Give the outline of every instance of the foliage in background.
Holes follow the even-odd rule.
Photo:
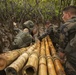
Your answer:
[[[63,8],[70,5],[74,5],[76,4],[76,0],[0,0],[0,53],[3,51],[7,51],[9,49],[11,50],[12,41],[13,41],[15,35],[14,31],[14,27],[13,22],[16,22],[19,29],[20,28],[21,28],[23,23],[25,22],[23,21],[29,20],[29,19],[34,21],[36,23],[46,23],[44,22],[49,20],[53,23],[57,24],[57,23],[59,24],[61,20],[61,12]]]
[[[30,19],[35,21],[36,23],[36,21],[39,22],[43,22],[47,20],[50,20],[54,17],[58,17],[56,18],[60,19],[62,9],[67,6],[71,5],[75,5],[76,4],[76,0],[0,0],[0,22],[15,21],[21,23],[22,23],[26,20]]]

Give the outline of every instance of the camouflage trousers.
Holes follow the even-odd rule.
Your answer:
[[[66,75],[76,75],[76,71],[68,61],[66,61],[65,66],[64,65],[65,69]]]

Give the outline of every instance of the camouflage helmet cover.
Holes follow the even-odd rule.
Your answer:
[[[24,21],[23,27],[25,27],[29,28],[29,29],[34,27],[34,23],[30,20],[29,20],[25,22]]]

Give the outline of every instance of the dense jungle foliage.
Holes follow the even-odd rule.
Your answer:
[[[37,24],[41,23],[45,23],[45,21],[49,20],[53,23],[55,23],[60,24],[61,20],[61,18],[62,12],[61,12],[64,7],[71,5],[76,5],[76,0],[0,0],[0,48],[1,52],[3,50],[7,50],[8,47],[10,49],[11,48],[11,44],[12,42],[14,37],[14,33],[13,29],[14,27],[13,22],[16,22],[19,28],[20,28],[24,21],[29,20],[29,19],[32,20]]]

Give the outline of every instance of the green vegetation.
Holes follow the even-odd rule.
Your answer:
[[[38,26],[38,23],[45,23],[45,21],[50,20],[51,22],[59,25],[61,20],[61,13],[63,12],[61,12],[63,8],[70,5],[74,5],[76,4],[76,0],[0,0],[0,52],[2,51],[6,51],[11,48],[12,42],[14,38],[15,34],[14,29],[15,26],[12,24],[15,22],[17,23],[17,27],[21,29],[22,29],[22,23],[23,25],[24,21],[29,20],[29,19],[34,21]]]
[[[0,0],[0,20],[1,22],[5,22],[10,20],[11,21],[15,21],[21,23],[19,22],[23,23],[25,20],[31,19],[36,22],[36,21],[39,22],[44,22],[46,20],[50,20],[54,18],[52,17],[57,17],[55,18],[60,19],[61,14],[61,10],[65,7],[71,5],[75,5],[76,4],[76,0]]]

